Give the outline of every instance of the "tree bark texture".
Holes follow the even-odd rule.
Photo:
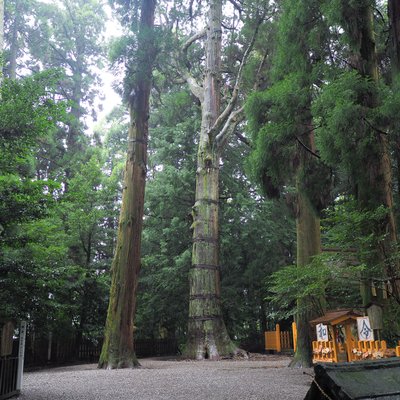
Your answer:
[[[8,77],[11,79],[16,79],[17,63],[17,57],[19,44],[18,43],[18,36],[20,28],[21,9],[20,2],[16,0],[15,4],[14,19],[12,27],[12,34],[11,39],[9,56],[8,65]]]
[[[142,0],[138,53],[138,69],[134,90],[130,98],[130,121],[128,151],[124,177],[124,185],[117,240],[116,249],[112,267],[112,280],[103,347],[99,362],[99,367],[108,369],[115,368],[127,368],[137,366],[138,362],[134,350],[134,317],[136,309],[136,301],[141,252],[141,238],[143,219],[147,156],[149,102],[152,79],[152,68],[155,56],[152,31],[154,24],[155,0]]]
[[[393,73],[396,74],[400,72],[400,4],[398,0],[388,0],[388,12],[390,27],[391,56],[392,68]]]
[[[320,219],[306,192],[302,178],[304,175],[304,171],[313,156],[300,146],[298,151],[300,162],[296,178],[297,204],[296,223],[297,253],[296,262],[299,269],[311,263],[313,258],[321,253],[321,244]],[[317,312],[312,307],[312,301],[324,303],[324,299],[309,299],[307,300],[298,300],[298,312],[295,319],[297,326],[297,343],[296,352],[291,364],[292,367],[310,367],[312,363],[311,328],[309,321],[317,316]],[[314,133],[311,131],[307,138],[306,144],[308,148],[314,152],[316,151],[314,137]],[[313,126],[310,122],[309,126]]]
[[[216,140],[216,134],[212,132],[212,128],[220,113],[220,80],[222,0],[214,0],[209,2],[208,22],[206,44],[206,58],[204,84],[204,98],[202,102],[202,121],[197,159],[195,202],[193,209],[193,236],[192,267],[189,274],[190,291],[188,335],[185,354],[188,358],[217,360],[222,356],[232,355],[238,350],[230,339],[223,320],[220,295],[219,248],[219,225],[218,221],[219,203],[219,160],[220,156]]]
[[[383,204],[389,211],[379,234],[386,236],[378,249],[379,259],[370,261],[381,262],[384,266],[385,273],[392,286],[394,297],[399,298],[397,278],[399,271],[399,264],[389,259],[397,243],[397,231],[393,207],[392,178],[392,167],[389,153],[387,136],[378,130],[366,125],[365,135],[371,135],[376,137],[375,145],[365,157],[364,168],[365,173],[358,179],[357,196],[361,209],[374,209]],[[357,17],[347,25],[356,24],[356,29],[349,29],[349,34],[353,44],[352,49],[357,68],[360,74],[374,82],[378,83],[379,78],[377,57],[373,26],[373,8],[366,4],[361,10]],[[371,91],[363,100],[363,106],[372,109],[376,107],[378,102],[376,93]],[[398,11],[398,2],[391,8]],[[369,301],[368,295],[365,299],[366,306]]]
[[[311,262],[313,257],[321,253],[320,227],[320,220],[313,208],[307,196],[301,188],[301,182],[297,181],[297,213],[296,222],[297,244],[297,267],[302,268]],[[300,310],[296,316],[297,332],[298,332],[296,353],[290,366],[296,366],[307,367],[311,366],[312,355],[311,340],[311,328],[309,322],[315,316],[315,312],[310,310],[310,304],[304,304],[303,300],[299,300],[298,308]]]

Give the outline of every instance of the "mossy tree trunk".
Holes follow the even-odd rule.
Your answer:
[[[190,288],[188,336],[185,354],[188,358],[217,360],[222,356],[233,355],[238,350],[230,339],[223,321],[220,294],[220,279],[218,255],[219,251],[219,223],[218,219],[219,203],[219,169],[220,151],[213,127],[220,114],[220,82],[222,0],[214,0],[209,2],[208,23],[206,41],[206,61],[204,75],[202,105],[202,123],[198,148],[196,180],[195,203],[193,207],[193,236],[192,267],[189,274]]]
[[[105,331],[104,342],[99,362],[99,368],[127,368],[137,366],[138,362],[135,354],[133,338],[134,334],[134,317],[136,309],[136,301],[141,252],[141,239],[144,205],[144,196],[146,176],[149,106],[149,101],[152,79],[152,68],[155,55],[152,31],[154,24],[155,0],[142,0],[140,30],[139,35],[137,69],[134,86],[129,99],[130,120],[128,152],[124,176],[124,184],[116,248],[112,268],[112,278],[109,303]]]
[[[313,258],[321,253],[321,244],[320,219],[318,214],[307,193],[304,180],[305,172],[307,165],[314,156],[307,152],[304,147],[299,147],[298,151],[300,162],[296,178],[297,203],[296,218],[297,253],[296,262],[299,269],[311,263]],[[295,318],[297,327],[297,346],[295,355],[291,363],[291,367],[310,367],[312,363],[311,328],[309,321],[317,316],[318,311],[324,311],[315,309],[315,303],[319,303],[323,307],[324,303],[324,299],[298,300],[298,311]],[[314,136],[312,131],[308,136],[306,143],[308,148],[315,152]]]

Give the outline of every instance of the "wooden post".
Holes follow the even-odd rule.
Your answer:
[[[297,345],[297,327],[296,322],[293,322],[292,325],[293,344],[294,353],[295,351],[296,353]]]
[[[346,344],[347,357],[347,361],[350,362],[352,358],[351,339],[352,337],[350,324],[345,324],[345,328]]]
[[[15,328],[14,323],[10,321],[6,323],[5,323],[3,327],[0,327],[0,356],[9,356],[12,354],[13,340],[13,336]]]
[[[25,321],[21,321],[20,325],[19,334],[19,345],[18,362],[17,381],[16,386],[16,390],[21,391],[23,378],[24,358],[25,351],[26,329],[26,325],[27,325]]]
[[[51,361],[52,351],[53,334],[50,330],[49,335],[48,342],[47,357],[47,361],[49,362]]]
[[[281,351],[281,344],[280,325],[278,324],[276,324],[276,344],[277,352],[280,353]]]
[[[335,357],[334,358],[334,362],[338,362],[339,352],[339,348],[336,335],[335,334],[335,328],[333,325],[331,328],[331,334],[333,345]]]

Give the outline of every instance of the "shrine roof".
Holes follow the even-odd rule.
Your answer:
[[[320,317],[310,321],[311,324],[316,325],[321,323],[324,324],[336,325],[350,319],[355,320],[363,315],[357,312],[352,309],[342,309],[338,310],[327,311],[324,315]]]

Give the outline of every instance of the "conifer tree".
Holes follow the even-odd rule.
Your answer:
[[[252,48],[259,26],[263,20],[259,12],[256,16],[256,29],[242,57],[233,85],[232,94],[225,108],[221,107],[222,18],[222,0],[211,0],[208,5],[205,30],[198,32],[186,41],[182,49],[184,60],[190,46],[196,41],[205,37],[205,61],[202,84],[198,83],[188,70],[180,69],[192,92],[201,103],[202,118],[198,145],[196,179],[195,203],[192,209],[193,225],[192,267],[189,274],[189,284],[190,288],[188,337],[185,352],[188,357],[198,359],[208,358],[214,360],[240,352],[229,337],[222,315],[220,285],[219,254],[219,174],[222,151],[228,143],[229,138],[240,121],[241,107],[238,107],[239,91],[241,86],[243,69]]]
[[[124,175],[124,184],[116,248],[112,268],[112,278],[104,341],[99,363],[99,368],[127,368],[137,366],[138,364],[133,345],[134,321],[139,273],[141,260],[141,239],[143,220],[145,181],[147,169],[147,151],[149,108],[153,63],[156,55],[153,30],[156,0],[143,0],[141,4],[141,12],[138,36],[136,74],[128,79],[131,83],[129,94],[129,106],[130,120],[127,158]]]
[[[324,34],[322,27],[318,2],[311,0],[282,1],[282,12],[278,24],[277,46],[271,78],[273,84],[267,91],[256,93],[247,104],[247,111],[254,138],[255,148],[250,159],[254,175],[270,197],[288,196],[288,187],[292,186],[294,193],[294,204],[297,232],[297,266],[300,268],[310,263],[313,257],[321,252],[319,211],[325,204],[325,185],[329,180],[326,167],[321,164],[315,147],[313,123],[311,112],[312,86],[318,78],[316,66],[323,57],[323,47],[321,42]],[[311,347],[309,319],[317,312],[321,312],[323,308],[323,299],[319,299],[320,310],[311,310],[311,300],[297,304],[298,312],[296,318],[298,329],[298,343],[293,365],[309,366],[311,362]]]
[[[398,261],[394,255],[397,243],[397,231],[393,205],[391,161],[389,151],[388,135],[385,131],[384,120],[381,111],[382,100],[374,28],[374,10],[377,2],[370,0],[357,0],[349,4],[342,2],[324,3],[324,11],[332,24],[338,24],[344,31],[342,38],[347,50],[347,68],[325,87],[314,108],[314,113],[321,123],[318,135],[318,140],[322,157],[333,166],[334,163],[346,171],[352,182],[352,189],[360,211],[373,211],[382,206],[387,210],[379,225],[370,225],[365,227],[365,236],[374,235],[377,239],[375,249],[365,249],[369,253],[362,291],[364,306],[367,307],[373,302],[382,304],[383,293],[381,289],[374,299],[370,288],[373,277],[379,281],[378,286],[384,290],[382,282],[386,277],[389,282],[388,293],[399,299],[397,278],[399,268]]]

